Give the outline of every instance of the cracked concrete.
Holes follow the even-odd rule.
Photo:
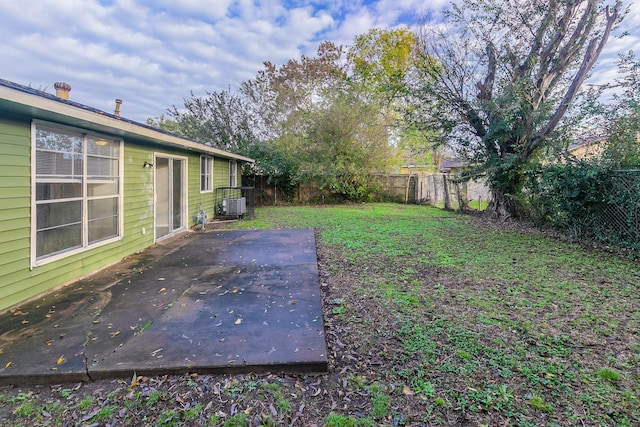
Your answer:
[[[296,372],[323,372],[328,368],[317,272],[315,242],[312,230],[255,230],[251,231],[212,231],[185,235],[132,257],[107,270],[4,314],[0,319],[0,384],[55,383],[131,376],[133,372],[143,375],[195,372],[206,373],[259,371]]]

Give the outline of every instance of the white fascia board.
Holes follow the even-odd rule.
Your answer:
[[[97,110],[91,111],[63,100],[55,100],[0,85],[0,109],[5,106],[19,113],[27,113],[37,118],[55,120],[73,126],[95,130],[120,136],[124,138],[128,136],[134,136],[150,142],[165,146],[170,146],[229,159],[253,163],[253,159],[212,147],[174,135],[165,133],[154,128],[145,126],[132,121],[114,116]],[[16,106],[7,106],[7,102]]]

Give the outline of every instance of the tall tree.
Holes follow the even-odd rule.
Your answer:
[[[387,29],[375,28],[363,34],[356,36],[348,52],[351,74],[349,78],[356,92],[370,103],[378,103],[382,114],[387,120],[390,137],[400,152],[398,158],[405,164],[415,163],[424,164],[428,160],[430,164],[434,159],[435,145],[441,132],[431,126],[424,126],[415,119],[415,115],[425,107],[433,114],[433,106],[426,107],[423,99],[417,100],[411,90],[414,81],[420,76],[424,77],[435,72],[438,66],[436,62],[427,57],[420,61],[415,60],[421,56],[416,55],[417,41],[416,34],[408,28]]]
[[[371,180],[371,174],[377,172],[387,172],[393,160],[393,151],[389,145],[389,134],[385,118],[376,104],[368,103],[351,93],[339,94],[324,103],[310,119],[302,156],[303,160],[302,169],[305,178],[318,184],[321,190],[345,200],[361,201],[370,198],[376,189],[375,180]]]
[[[448,28],[441,30],[442,26],[427,26],[420,37],[421,49],[429,60],[436,58],[441,65],[441,71],[435,84],[426,85],[425,96],[447,106],[452,126],[450,134],[457,142],[456,148],[487,176],[494,197],[487,212],[499,217],[520,216],[523,212],[520,196],[522,192],[526,168],[541,150],[552,141],[568,109],[598,58],[614,26],[622,17],[620,0],[613,6],[603,7],[601,0],[462,0],[448,15]]]
[[[243,85],[242,91],[251,92],[252,99],[259,99],[264,110],[269,111],[269,118],[274,129],[280,132],[285,132],[298,125],[303,125],[307,117],[329,93],[342,89],[346,82],[346,63],[342,47],[326,41],[320,44],[314,57],[302,55],[300,59],[291,59],[279,67],[268,61],[264,63],[264,68],[258,72],[256,77],[252,83]]]
[[[352,80],[359,82],[364,86],[364,90],[369,93],[381,95],[390,102],[398,97],[403,96],[407,91],[407,80],[414,67],[414,51],[416,44],[415,34],[407,28],[394,29],[390,30],[386,29],[374,28],[363,34],[356,36],[353,44],[349,50],[348,57],[352,66]]]
[[[215,92],[209,92],[203,97],[195,96],[192,92],[190,98],[184,100],[184,107],[180,109],[174,106],[169,110],[169,114],[173,117],[181,134],[187,137],[218,148],[246,153],[248,147],[258,139],[255,133],[257,119],[250,114],[247,104],[241,96],[224,90]]]

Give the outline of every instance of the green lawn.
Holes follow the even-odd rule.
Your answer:
[[[255,221],[237,223],[238,228],[316,227],[325,254],[319,265],[331,277],[330,302],[338,300],[330,326],[352,325],[353,343],[362,357],[380,351],[380,372],[363,376],[361,388],[383,390],[390,402],[388,408],[409,408],[417,395],[425,413],[401,414],[415,422],[449,422],[462,414],[478,424],[494,425],[505,420],[517,425],[638,425],[640,421],[640,272],[638,262],[548,238],[542,233],[513,231],[433,208],[390,204],[367,204],[331,207],[283,207],[258,209]],[[373,404],[367,415],[375,418]]]
[[[638,261],[556,240],[535,231],[521,231],[509,224],[494,224],[430,207],[395,204],[363,204],[338,206],[269,207],[257,209],[255,219],[227,224],[229,228],[315,228],[330,373],[318,376],[264,374],[143,377],[86,384],[0,389],[0,425],[59,425],[274,426],[285,425],[308,426],[436,426],[640,426],[640,271]]]

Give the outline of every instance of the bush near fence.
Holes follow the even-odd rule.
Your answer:
[[[566,230],[578,239],[589,240],[621,247],[640,249],[640,169],[615,170],[603,165],[585,162],[568,165],[549,165],[540,173],[536,174],[529,185],[531,189],[531,201],[534,215],[541,221],[557,228]]]

